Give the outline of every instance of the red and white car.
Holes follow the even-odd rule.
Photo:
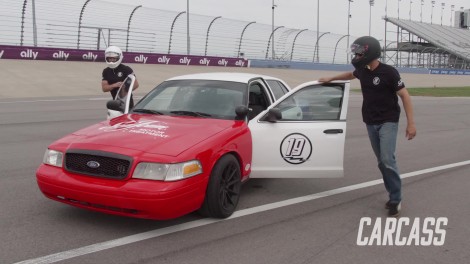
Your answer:
[[[108,102],[108,108],[124,114],[65,136],[50,145],[36,174],[39,188],[48,198],[74,206],[112,214],[134,217],[156,219],[169,219],[181,216],[197,210],[205,216],[222,218],[230,216],[236,209],[240,194],[241,184],[250,178],[310,178],[341,177],[343,173],[343,160],[349,87],[349,82],[337,82],[326,84],[310,82],[289,90],[284,82],[273,77],[243,73],[209,73],[180,76],[164,81],[140,100],[130,111],[127,105],[135,79],[129,76],[128,87],[121,94],[122,103],[118,100]]]

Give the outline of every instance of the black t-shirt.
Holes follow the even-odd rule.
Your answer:
[[[386,64],[380,63],[376,69],[372,71],[366,68],[356,69],[353,73],[354,76],[360,80],[363,97],[362,114],[364,122],[369,125],[376,124],[381,124],[387,122],[398,122],[400,114],[400,107],[398,103],[398,97],[396,93],[401,89],[405,87],[397,70],[393,67]]]
[[[123,64],[120,64],[119,66],[113,69],[108,67],[103,70],[102,75],[102,80],[106,80],[110,85],[118,82],[122,82],[126,79],[128,75],[133,73],[133,71],[130,67]],[[117,92],[120,88],[114,88],[114,89],[110,91],[113,99],[116,97]],[[130,106],[131,109],[133,106],[133,99],[131,95]]]

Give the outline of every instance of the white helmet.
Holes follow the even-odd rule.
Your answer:
[[[108,67],[113,69],[119,66],[123,59],[123,55],[121,50],[119,47],[115,46],[109,46],[105,51],[105,60]]]

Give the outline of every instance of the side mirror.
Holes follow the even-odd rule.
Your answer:
[[[261,120],[262,121],[272,122],[273,123],[281,119],[282,119],[282,114],[280,110],[281,109],[275,108],[271,108]]]
[[[124,112],[124,105],[122,101],[120,100],[111,100],[106,103],[107,109],[117,111]]]
[[[245,119],[249,112],[249,108],[246,106],[242,105],[235,107],[235,112],[236,114],[239,119]]]

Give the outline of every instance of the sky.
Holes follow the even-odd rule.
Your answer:
[[[348,31],[348,8],[349,0],[216,0],[189,0],[189,13],[211,16],[221,16],[225,18],[254,22],[272,25],[272,9],[273,1],[276,6],[274,10],[274,25],[288,28],[316,30],[338,34],[346,35]],[[447,0],[435,1],[434,8],[432,6],[432,0],[376,0],[371,8],[368,0],[352,0],[350,7],[349,33],[353,36],[369,35],[369,29],[371,35],[379,39],[384,38],[384,23],[383,18],[387,8],[387,16],[402,19],[410,19],[410,2],[411,4],[411,20],[431,23],[431,13],[433,18],[433,24],[450,25],[451,20],[454,16],[451,11],[451,5],[454,5],[454,12],[461,8],[470,9],[470,0]],[[176,11],[186,11],[188,0],[133,0],[132,5],[141,5],[145,7]],[[105,0],[111,2],[129,4],[129,0]],[[445,4],[444,9],[441,3]],[[421,2],[425,3],[421,7]],[[316,22],[319,17],[319,23]]]

